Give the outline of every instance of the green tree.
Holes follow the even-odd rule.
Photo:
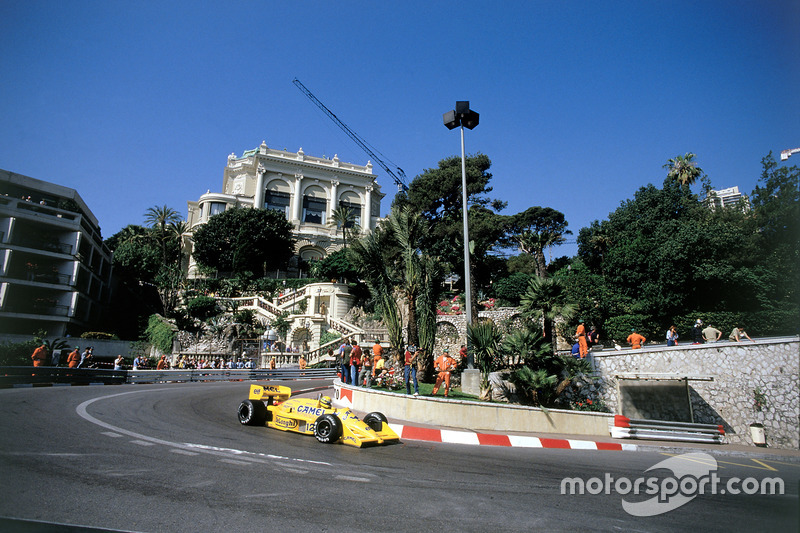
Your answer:
[[[248,273],[260,276],[265,272],[284,267],[294,252],[294,240],[291,233],[292,225],[285,218],[283,214],[276,211],[263,209],[235,208],[225,211],[210,218],[207,223],[196,229],[193,234],[195,259],[202,265],[225,272],[236,273]]]
[[[355,225],[356,215],[353,209],[347,206],[339,206],[333,210],[331,217],[328,223],[330,225],[336,226],[337,230],[341,230],[344,244],[343,246],[346,250],[348,238],[353,233],[358,234],[360,231],[360,227]]]
[[[554,323],[557,318],[570,319],[575,315],[575,306],[567,300],[563,284],[560,278],[548,278],[534,277],[530,281],[526,292],[521,299],[521,309],[524,316],[542,324],[542,330],[544,339],[551,344],[553,352],[556,348],[556,343],[554,335]]]
[[[428,220],[430,229],[420,248],[430,255],[439,258],[450,267],[452,272],[464,273],[464,257],[462,199],[462,168],[460,156],[453,156],[440,161],[436,169],[427,169],[413,180],[406,195],[398,194],[395,200],[395,206],[410,206],[413,211],[419,213]],[[486,284],[486,279],[476,279],[476,273],[483,275],[490,273],[489,269],[483,267],[488,252],[497,244],[502,232],[502,218],[498,213],[507,203],[486,196],[493,190],[489,185],[492,175],[489,171],[492,162],[484,153],[466,157],[465,163],[467,183],[471,278],[473,283],[472,294],[477,294],[475,287]],[[473,319],[476,312],[476,302],[473,302]]]
[[[467,328],[467,341],[474,355],[475,361],[481,373],[481,389],[480,398],[483,400],[490,400],[492,395],[492,389],[489,379],[489,374],[494,371],[500,350],[500,345],[502,337],[502,333],[495,323],[490,320],[485,320],[475,324],[469,324]]]
[[[679,155],[670,160],[662,167],[668,170],[668,179],[674,180],[683,186],[690,186],[694,184],[696,180],[702,176],[703,172],[701,168],[699,168],[694,160],[695,154],[691,153],[687,153],[683,156]]]
[[[160,242],[162,251],[162,262],[166,265],[168,255],[167,253],[169,234],[167,230],[168,225],[178,223],[181,219],[179,213],[166,205],[147,208],[145,215],[145,222],[151,226],[156,231],[157,239]]]
[[[518,214],[506,217],[504,242],[516,245],[523,253],[531,255],[534,259],[536,276],[543,277],[547,276],[547,263],[545,255],[545,251],[549,248],[563,244],[566,240],[564,236],[573,233],[565,228],[568,224],[562,212],[548,207],[533,206]]]

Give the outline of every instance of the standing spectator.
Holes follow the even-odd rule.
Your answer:
[[[276,368],[276,358],[274,356],[270,359],[269,368],[273,370]]]
[[[450,389],[450,378],[451,372],[455,370],[457,366],[456,361],[450,355],[448,349],[445,348],[441,356],[435,360],[434,365],[435,370],[438,372],[437,379],[433,391],[433,395],[436,395],[443,381],[445,386],[444,397],[448,397]]]
[[[367,388],[371,387],[373,364],[372,355],[365,349],[361,361],[361,369],[358,376],[358,383],[360,384],[363,380]]]
[[[342,343],[339,349],[339,353],[341,368],[342,383],[351,383],[349,363],[350,359],[350,355],[352,351],[352,346],[346,341]]]
[[[353,343],[349,363],[350,369],[351,385],[356,386],[360,386],[359,375],[359,371],[361,364],[362,351],[357,341],[353,341]]]
[[[67,362],[69,368],[77,368],[81,360],[80,351],[80,347],[76,346],[74,350],[68,355]]]
[[[728,340],[739,342],[742,340],[742,337],[746,338],[753,342],[755,342],[746,332],[742,326],[737,326],[733,328]]]
[[[157,364],[156,369],[159,370],[166,370],[166,360],[165,355],[162,354]],[[182,358],[179,364],[179,368],[185,368],[185,366],[186,365],[182,366],[180,365],[184,364],[184,361]]]
[[[676,329],[676,325],[672,325],[666,332],[666,336],[667,346],[676,346],[679,336]]]
[[[710,324],[706,328],[702,330],[702,335],[706,343],[714,343],[720,340],[722,333],[721,331],[715,328]]]
[[[122,370],[124,365],[124,359],[123,357],[120,353],[115,360],[114,363],[114,370]]]
[[[138,370],[142,365],[142,361],[141,356],[138,355],[134,358],[133,363],[133,370]]]
[[[298,361],[298,365],[300,370],[304,370],[307,366],[307,362],[304,356],[300,354]]]
[[[47,361],[48,356],[48,352],[47,345],[43,343],[35,349],[31,357],[33,361],[33,366],[36,367],[45,366]]]
[[[698,319],[692,329],[692,334],[693,344],[701,344],[704,342],[702,324],[702,320]]]
[[[381,344],[379,339],[375,339],[375,342],[372,347],[373,359],[373,363],[377,362],[378,358],[382,356],[383,354],[383,348]]]
[[[410,378],[413,378],[414,390],[414,396],[419,396],[418,387],[416,363],[417,355],[417,348],[413,345],[409,345],[405,353],[404,360],[404,381],[406,386],[407,394],[411,394],[410,383]]]
[[[90,362],[92,356],[92,352],[93,348],[89,346],[81,355],[79,364],[78,364],[77,368],[84,368],[88,366]]]
[[[588,353],[585,325],[584,324],[584,320],[581,318],[577,327],[575,335],[577,341],[579,345],[579,354],[581,359],[585,358]]]
[[[630,344],[632,349],[641,349],[643,343],[646,342],[646,338],[636,332],[636,328],[631,328],[631,334],[627,338],[627,342]]]

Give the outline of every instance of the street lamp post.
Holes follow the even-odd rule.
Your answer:
[[[479,124],[479,114],[469,108],[469,101],[457,101],[455,110],[448,111],[443,116],[444,125],[451,130],[460,126],[461,142],[462,174],[462,201],[463,223],[464,253],[465,287],[465,298],[467,325],[472,325],[472,303],[469,246],[467,191],[464,132],[464,128],[473,129]],[[468,351],[468,368],[474,368],[472,352]]]

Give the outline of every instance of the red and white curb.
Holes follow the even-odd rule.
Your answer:
[[[636,451],[639,447],[634,444],[601,442],[571,439],[562,439],[526,436],[481,433],[470,431],[427,428],[398,424],[389,422],[389,426],[401,439],[410,440],[471,445],[484,445],[529,448],[540,448],[582,450]],[[339,397],[335,399],[335,403],[340,406],[349,408],[353,407],[351,390],[342,388],[337,390]]]
[[[392,423],[388,424],[402,439],[459,444],[476,445],[504,446],[509,447],[584,450],[634,451],[638,449],[637,445],[631,444],[601,442],[572,439],[563,439],[497,434],[491,434],[457,430],[446,430],[430,428],[424,428]]]

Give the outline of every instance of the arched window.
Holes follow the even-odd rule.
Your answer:
[[[312,186],[305,190],[303,198],[303,209],[301,221],[305,223],[322,224],[326,224],[326,215],[327,199],[324,191],[321,187]]]
[[[361,214],[362,209],[358,195],[353,192],[344,192],[339,199],[339,207],[346,207],[350,209],[354,216],[353,223],[346,226],[351,227],[356,225],[361,226]]]

